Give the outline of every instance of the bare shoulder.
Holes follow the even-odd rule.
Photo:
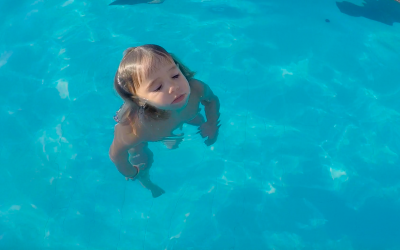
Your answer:
[[[190,82],[192,92],[193,92],[199,97],[201,101],[204,100],[209,100],[212,96],[213,98],[213,93],[210,88],[207,84],[199,80],[195,79],[191,79]]]
[[[142,142],[143,142],[143,138],[141,138],[140,134],[136,133],[138,134],[133,133],[132,129],[133,128],[129,125],[116,124],[114,128],[114,144],[118,144],[118,148],[130,148]]]
[[[215,97],[214,94],[210,88],[207,84],[199,80],[195,79],[192,79],[188,82],[190,82],[191,90],[198,96],[199,96],[201,101],[206,100],[210,100],[214,98]]]
[[[190,79],[189,84],[190,82],[191,90],[191,91],[200,96],[202,96],[204,92],[207,85],[203,82],[199,80],[195,79]]]

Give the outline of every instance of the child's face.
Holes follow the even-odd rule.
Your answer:
[[[147,77],[144,80],[136,91],[137,95],[141,98],[146,99],[148,103],[160,109],[169,110],[178,110],[186,106],[190,92],[189,83],[178,67],[175,63],[165,62],[159,65],[157,69]]]

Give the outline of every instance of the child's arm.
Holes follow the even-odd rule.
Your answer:
[[[207,123],[216,125],[218,122],[220,114],[219,112],[220,106],[219,98],[215,95],[214,94],[208,85],[198,80],[193,79],[191,83],[195,91],[199,94],[201,103],[204,105],[206,117],[207,119]]]
[[[212,145],[216,140],[218,135],[218,130],[220,126],[219,123],[220,111],[219,113],[220,105],[219,98],[214,94],[207,84],[197,80],[192,79],[191,85],[194,91],[197,92],[200,97],[200,101],[204,106],[207,121],[199,127],[200,133],[204,139],[205,136],[209,138],[204,142],[208,145]]]
[[[219,114],[220,105],[219,98],[215,95],[213,93],[210,88],[206,84],[204,87],[204,94],[201,99],[201,103],[203,104],[205,108],[205,112],[207,121],[206,122],[208,123],[217,125],[219,121],[220,113]]]
[[[139,137],[129,133],[129,129],[123,127],[118,124],[115,128],[114,139],[109,151],[110,158],[114,163],[121,174],[125,176],[127,180],[132,179],[138,179],[141,184],[152,192],[153,197],[157,197],[166,192],[151,181],[149,174],[149,169],[153,162],[153,154],[146,143]],[[131,154],[137,156],[132,160],[134,164],[139,164],[139,166],[146,166],[140,169],[140,173],[138,176],[138,169],[132,165],[129,161],[129,154],[128,149]]]
[[[116,166],[119,172],[126,177],[135,177],[137,174],[137,168],[133,167],[129,160],[129,155],[128,150],[141,145],[141,140],[136,135],[124,133],[124,129],[118,125],[115,126],[114,139],[110,148],[109,153],[110,158]]]

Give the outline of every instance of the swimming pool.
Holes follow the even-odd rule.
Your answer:
[[[400,177],[400,103],[400,24],[395,22],[392,26],[365,18],[349,16],[339,11],[335,1],[219,0],[168,0],[158,5],[145,4],[109,6],[112,1],[25,1],[0,2],[0,83],[1,164],[0,171],[0,249],[302,249],[398,249],[400,245],[399,183]],[[114,114],[122,103],[113,90],[112,80],[125,48],[148,43],[159,44],[180,57],[220,97],[222,126],[217,144],[207,148],[196,135],[186,138],[178,150],[168,150],[157,143],[150,145],[156,158],[151,173],[155,182],[167,192],[156,200],[136,182],[126,182],[108,158],[108,150],[113,136]]]

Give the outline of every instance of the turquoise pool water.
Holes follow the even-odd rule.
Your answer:
[[[334,1],[222,0],[168,0],[158,5],[108,6],[112,1],[86,1],[2,0],[0,4],[0,157],[0,249],[227,249],[231,250],[250,249],[400,249],[400,160],[400,24],[388,25],[361,17],[351,17],[340,12]],[[151,171],[153,180],[167,192],[156,200],[136,182],[126,182],[108,158],[108,149],[113,138],[114,114],[122,103],[113,89],[113,77],[125,48],[154,42],[178,55],[220,97],[222,126],[219,139],[213,147],[206,147],[198,136],[188,136],[178,150],[168,150],[160,144],[150,144],[156,159]],[[187,135],[193,128],[186,127]]]

